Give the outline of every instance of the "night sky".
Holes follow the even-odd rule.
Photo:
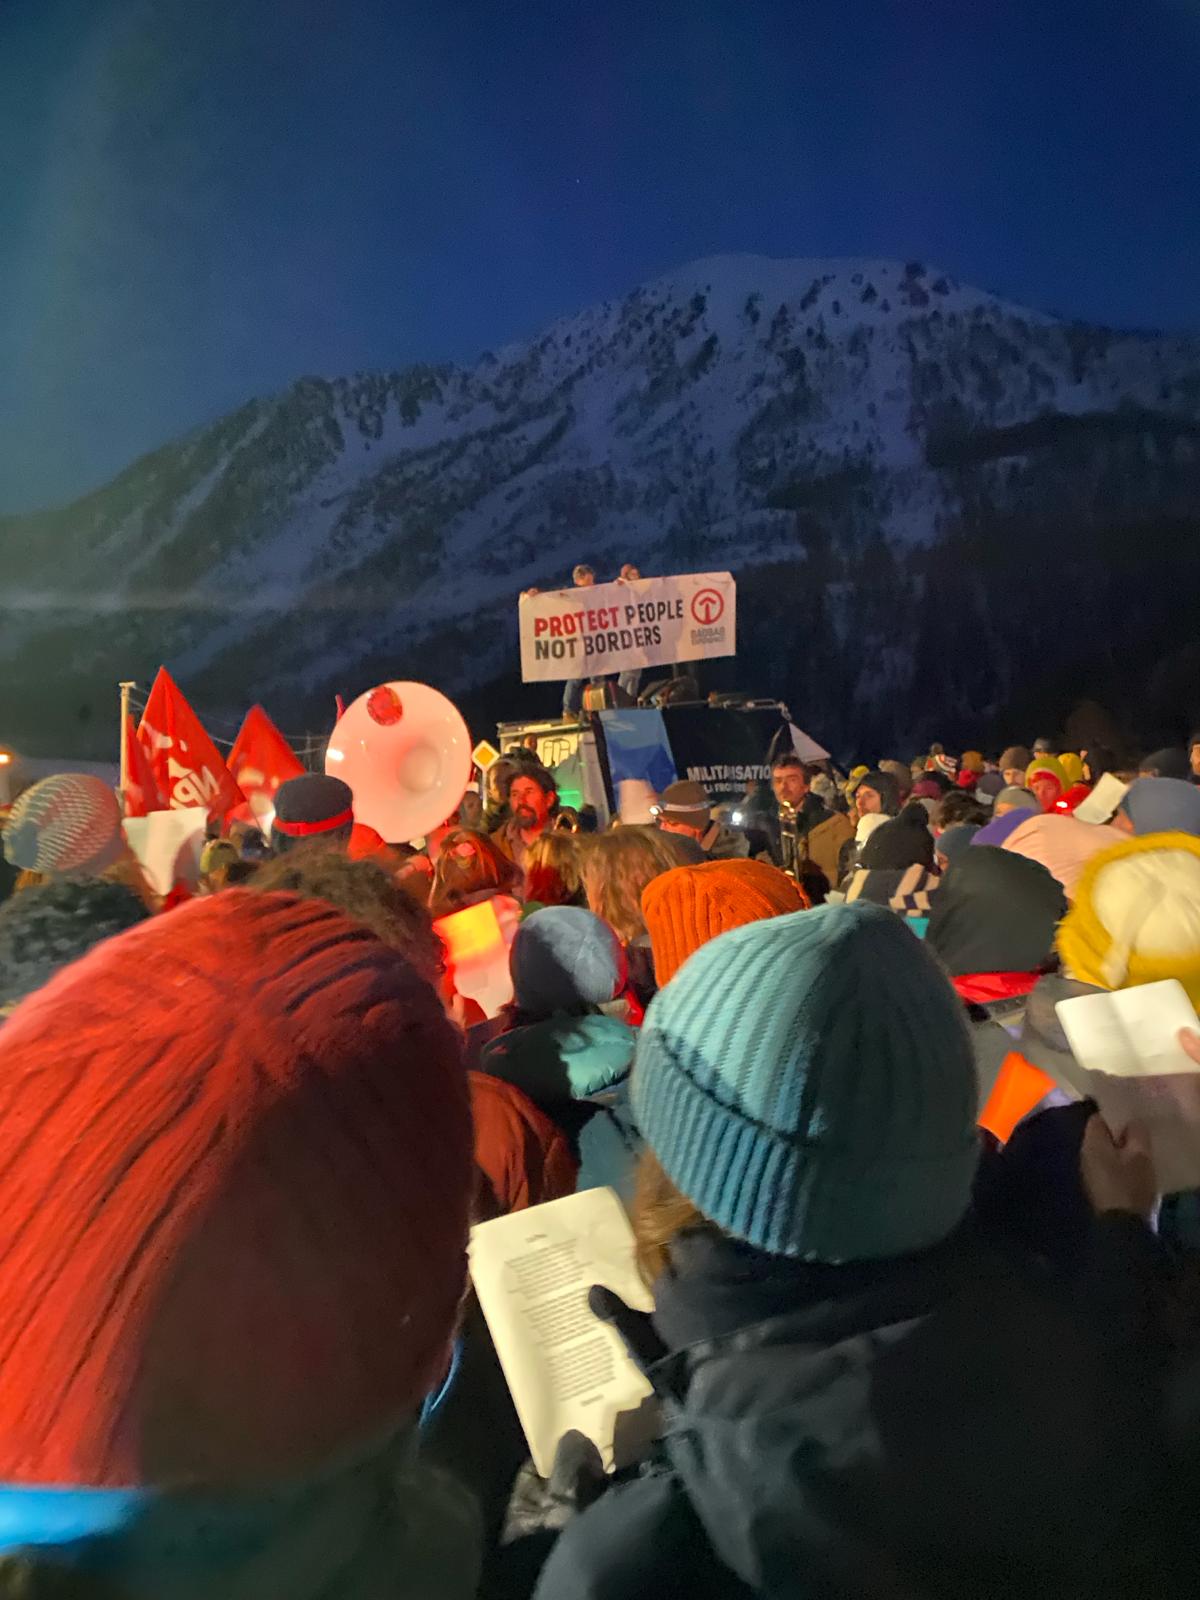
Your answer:
[[[472,356],[689,259],[723,252],[914,257],[1030,305],[1121,326],[1200,327],[1200,9],[1188,0],[862,0],[856,5],[768,0],[259,0],[0,0],[0,511],[61,501],[105,479],[138,453],[302,374]]]

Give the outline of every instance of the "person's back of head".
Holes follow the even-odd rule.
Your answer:
[[[948,870],[934,900],[925,942],[953,977],[996,972],[1027,974],[1042,970],[1052,961],[1056,927],[1068,909],[1063,887],[1041,863],[1001,848],[972,844]]]
[[[915,866],[930,868],[934,865],[934,841],[924,821],[923,807],[909,805],[898,817],[890,819],[871,833],[860,851],[860,866],[865,870],[902,870]]]
[[[67,878],[33,886],[0,906],[0,1018],[12,1010],[19,1002],[49,981],[58,971],[87,953],[92,947],[146,919],[149,913],[143,900],[128,886],[100,878],[76,879]]]
[[[938,802],[933,813],[932,824],[937,833],[958,824],[981,826],[987,819],[987,812],[976,798],[974,792],[958,789],[944,795]]]
[[[609,924],[625,944],[645,935],[646,927],[642,910],[642,894],[647,884],[660,874],[685,863],[676,838],[655,828],[632,826],[618,828],[590,840],[583,862],[583,882],[589,909]]]
[[[545,906],[579,904],[583,897],[580,849],[574,833],[557,829],[546,833],[534,841],[527,854],[525,869],[525,897],[527,901]]]
[[[323,774],[306,773],[282,783],[275,795],[275,812],[271,828],[271,843],[277,856],[296,849],[347,849],[354,827],[353,794],[349,786],[337,778]]]
[[[517,886],[520,874],[512,861],[501,852],[486,834],[466,829],[457,829],[449,834],[442,843],[434,871],[429,910],[436,919],[493,894],[511,894]]]
[[[651,940],[656,981],[661,989],[697,949],[723,933],[758,920],[804,909],[807,901],[795,881],[772,865],[752,860],[728,860],[678,867],[653,879],[642,892],[643,915]]]
[[[967,1211],[976,1163],[974,1068],[961,1008],[933,958],[892,913],[876,906],[834,906],[756,921],[703,944],[655,999],[641,1031],[633,1080],[634,1111],[648,1146],[674,1188],[709,1223],[766,1253],[829,1263],[886,1259],[927,1248],[948,1236]]]
[[[879,770],[892,777],[895,782],[900,799],[904,800],[911,793],[913,782],[913,775],[909,766],[897,760],[883,759],[878,764]]]
[[[1182,832],[1200,836],[1200,788],[1184,780],[1168,778],[1140,778],[1132,784],[1121,802],[1120,807],[1135,835],[1169,832]]]
[[[944,872],[952,865],[971,844],[979,829],[978,824],[964,823],[955,823],[944,829],[935,842],[935,852],[939,869]]]
[[[624,987],[627,970],[625,953],[614,931],[598,917],[582,907],[546,907],[525,917],[517,931],[510,954],[515,1013],[523,1022],[560,1014],[584,1014],[615,999]]]
[[[52,775],[26,789],[14,803],[3,828],[3,851],[8,862],[23,873],[35,874],[40,879],[71,877],[100,877],[129,852],[121,829],[121,813],[114,791],[100,779],[89,774],[69,773]]]
[[[1186,780],[1191,774],[1191,765],[1187,752],[1181,748],[1167,747],[1153,752],[1143,757],[1138,768],[1138,777],[1167,778]]]
[[[6,1530],[39,1503],[15,1504],[12,1486],[119,1490],[125,1508],[115,1520],[103,1497],[75,1495],[72,1559],[92,1553],[119,1587],[125,1559],[138,1570],[140,1593],[170,1593],[185,1574],[197,1593],[241,1593],[252,1561],[256,1594],[328,1594],[349,1563],[369,1577],[370,1593],[398,1592],[421,1557],[421,1517],[435,1515],[419,1494],[410,1458],[421,1399],[445,1373],[462,1291],[473,1172],[470,1114],[459,1040],[430,985],[395,951],[331,906],[286,895],[226,891],[146,922],[97,948],[23,1003],[7,1024],[0,1115],[0,1194],[9,1245],[0,1263],[0,1338],[7,1377],[0,1396],[0,1473],[6,1485]],[[448,1571],[445,1586],[455,1594],[474,1591]]]
[[[1076,980],[1110,990],[1171,979],[1181,982],[1193,1004],[1200,1007],[1200,839],[1191,833],[1171,832],[1126,839],[1090,859],[1078,880],[1074,904],[1058,931],[1057,946],[1065,970]]]
[[[296,851],[258,868],[246,885],[256,893],[284,892],[333,905],[367,927],[386,944],[402,953],[419,973],[436,985],[442,977],[445,954],[427,909],[397,883],[395,876],[379,863],[370,859],[354,860],[336,851]]]
[[[1023,786],[1011,785],[1004,788],[997,794],[993,809],[993,816],[998,819],[1014,811],[1027,810],[1032,813],[1040,811],[1040,803],[1032,791]]]

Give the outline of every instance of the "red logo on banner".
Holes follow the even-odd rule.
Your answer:
[[[691,611],[695,621],[704,626],[710,626],[717,622],[723,614],[725,602],[720,592],[711,588],[698,590],[691,600]]]

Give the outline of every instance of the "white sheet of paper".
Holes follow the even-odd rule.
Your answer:
[[[596,1443],[607,1470],[653,1434],[656,1417],[650,1384],[630,1358],[619,1335],[590,1312],[587,1293],[594,1284],[609,1287],[634,1309],[650,1311],[653,1303],[635,1268],[633,1229],[614,1190],[605,1188],[589,1190],[477,1225],[471,1232],[470,1265],[473,1282],[538,1473],[549,1476],[560,1437],[573,1428]]]
[[[146,872],[155,891],[162,895],[168,894],[178,880],[193,889],[199,881],[199,863],[204,844],[208,813],[205,808],[180,808],[152,812],[145,817],[124,819],[122,826],[128,843]]]
[[[1061,1068],[1068,1088],[1082,1096],[1093,1098],[1113,1133],[1119,1136],[1133,1119],[1144,1123],[1149,1132],[1158,1180],[1166,1193],[1200,1187],[1200,1066],[1183,1051],[1176,1037],[1182,1027],[1200,1031],[1200,1019],[1181,984],[1174,979],[1061,1001],[1055,1006],[1075,1060]]]
[[[1130,786],[1111,773],[1105,773],[1098,781],[1090,794],[1075,808],[1073,815],[1077,820],[1094,824],[1107,823],[1119,806]]]

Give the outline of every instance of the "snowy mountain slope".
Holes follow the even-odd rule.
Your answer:
[[[835,654],[862,628],[865,554],[887,548],[917,631],[928,553],[981,527],[1046,517],[1059,529],[1041,549],[1076,549],[1105,520],[1195,516],[1200,435],[1200,340],[1108,332],[1024,310],[914,263],[726,258],[697,262],[463,367],[429,366],[329,380],[308,378],[138,461],[106,487],[61,510],[0,520],[5,586],[0,668],[28,706],[80,695],[83,682],[147,675],[162,657],[231,715],[254,696],[293,719],[380,671],[413,672],[463,696],[491,677],[515,676],[515,593],[530,583],[562,583],[577,558],[608,572],[632,557],[647,571],[730,566],[749,594],[769,574],[772,596],[817,581]],[[766,643],[744,663],[767,690],[795,669]],[[898,729],[914,725],[915,652],[909,648],[891,674],[906,703]],[[846,709],[873,717],[870,686],[853,683]],[[991,676],[1011,687],[1013,664],[998,637]],[[857,670],[830,658],[841,678]]]

